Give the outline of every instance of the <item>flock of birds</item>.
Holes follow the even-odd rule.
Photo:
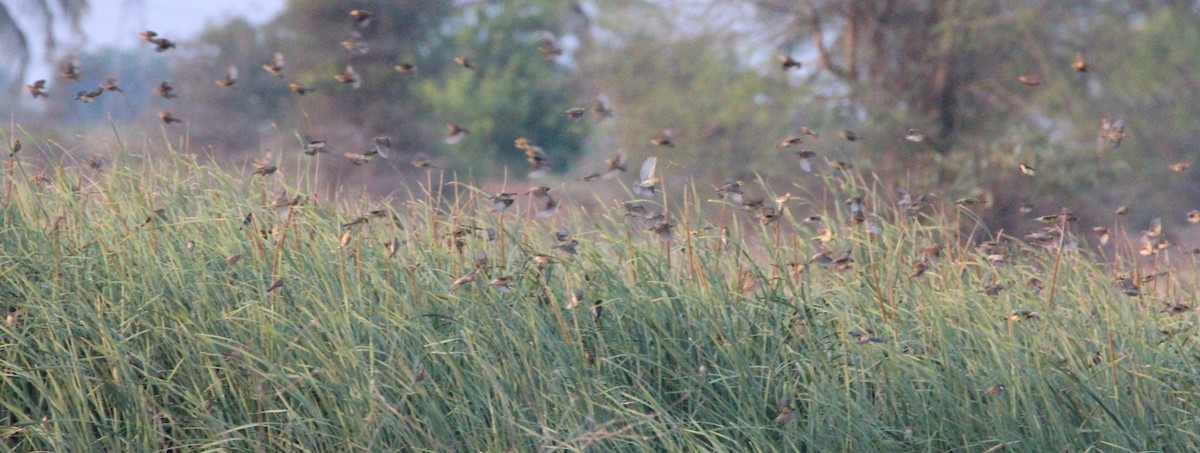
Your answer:
[[[765,225],[780,219],[790,194],[770,200],[745,196],[741,181],[730,181],[720,187],[714,187],[718,197],[755,214],[755,218]],[[666,212],[652,212],[635,200],[622,203],[626,215],[643,228],[670,240],[675,226]],[[661,194],[663,181],[656,157],[647,157],[630,188],[636,196],[649,200]],[[778,150],[793,149],[801,171],[812,172],[817,153],[802,146],[806,140],[817,141],[821,135],[807,127],[801,127],[799,135],[789,135],[777,144]],[[831,255],[823,246],[832,239],[832,229],[820,227],[820,237],[814,238],[820,252],[807,263],[843,270],[853,263],[848,248]],[[375,16],[369,11],[355,9],[349,12],[352,30],[351,38],[341,43],[348,52],[360,55],[369,52],[369,45],[360,32],[370,26]],[[529,138],[515,139],[514,147],[525,154],[530,167],[527,177],[535,179],[547,174],[551,157]],[[1060,224],[1029,235],[1025,239],[1037,245],[1062,246],[1063,223],[1075,219],[1065,209],[1063,213],[1037,218],[1042,222]],[[361,153],[348,152],[343,155],[354,165],[366,165],[376,156],[387,158],[395,139],[385,136],[373,137],[373,146]],[[571,121],[579,121],[590,111],[598,122],[614,117],[614,109],[603,94],[598,94],[592,108],[572,107],[563,112]],[[586,182],[616,177],[628,171],[628,157],[622,150],[605,160],[605,168],[578,179]],[[537,217],[553,216],[559,205],[547,186],[535,186],[524,192],[537,202]],[[1106,115],[1101,122],[1098,138],[1114,148],[1119,146],[1126,135],[1123,123]],[[84,103],[91,103],[107,92],[123,93],[115,77],[109,77],[95,89],[78,91],[74,99]],[[941,253],[941,246],[931,246],[924,249],[913,263],[910,277],[915,278],[924,274]],[[867,231],[874,231],[866,205],[860,196],[846,201],[851,222],[866,225]],[[1162,236],[1161,223],[1157,218],[1151,229],[1145,232],[1143,254],[1153,254],[1167,246]],[[540,36],[537,50],[549,60],[554,60],[565,51],[547,31]],[[494,213],[502,213],[514,204],[518,192],[501,192],[487,196]],[[902,191],[898,205],[903,211],[914,214],[930,203],[925,195],[914,197]],[[176,43],[150,30],[138,34],[159,53],[176,48]],[[361,87],[362,79],[353,66],[348,64],[332,79],[353,89]],[[286,63],[283,53],[277,52],[261,68],[268,74],[284,79]],[[556,233],[554,249],[567,254],[575,254],[578,243],[564,229]],[[1005,250],[1000,244],[989,242],[980,246],[990,264],[999,265],[1005,261]],[[459,143],[470,134],[469,130],[455,123],[447,123],[444,141],[451,145]],[[214,82],[219,88],[233,89],[237,86],[239,73],[236,65],[228,65],[223,76]],[[670,129],[663,129],[648,142],[656,148],[676,148],[676,143]],[[58,72],[63,79],[78,81],[82,73],[78,60],[70,58]],[[266,176],[278,171],[268,155],[253,161],[255,175]],[[1118,285],[1126,295],[1139,295],[1141,281],[1127,276],[1118,277]],[[308,139],[302,153],[311,156],[328,153],[325,141]],[[166,80],[153,88],[153,93],[167,99],[176,98],[175,88]],[[38,80],[26,86],[33,98],[46,97],[46,80]],[[778,63],[784,72],[802,67],[802,63],[786,55],[779,55]],[[1044,83],[1040,76],[1022,74],[1016,81],[1028,87],[1038,87]],[[436,168],[427,156],[418,153],[410,163],[418,169]],[[908,129],[903,139],[915,143],[925,142],[927,136],[918,129]],[[1078,51],[1071,65],[1073,71],[1083,73],[1091,69]],[[409,61],[393,66],[396,73],[415,75],[418,67]],[[454,57],[454,63],[467,71],[477,71],[475,63],[462,55]],[[287,89],[299,95],[310,93],[312,89],[292,80]],[[182,119],[162,110],[157,116],[166,124],[181,123]],[[480,265],[453,283],[453,288],[473,280]],[[1033,176],[1037,170],[1022,161],[1017,169],[1022,175]],[[850,142],[860,139],[854,131],[844,130],[836,134]],[[829,163],[833,170],[849,170],[852,165],[832,159]],[[982,291],[995,296],[1004,287],[994,282]],[[1039,292],[1044,285],[1033,277],[1027,284],[1031,291]],[[1095,232],[1105,244],[1110,234],[1107,228],[1099,227]],[[955,200],[958,205],[969,206],[980,202],[972,197]],[[1189,165],[1183,162],[1170,165],[1173,171],[1186,171]],[[1200,223],[1200,211],[1188,213],[1189,222]],[[492,285],[503,289],[508,283],[503,278],[492,281]],[[823,224],[822,218],[814,216],[804,220],[808,223]],[[21,148],[18,140],[11,145],[14,153]],[[283,282],[277,280],[270,290],[277,289]],[[364,220],[345,225],[348,229]],[[1033,207],[1021,207],[1024,214]],[[549,259],[540,254],[535,259]]]

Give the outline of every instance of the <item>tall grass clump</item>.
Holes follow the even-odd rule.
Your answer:
[[[10,451],[84,451],[515,451],[548,450],[637,451],[1192,451],[1200,449],[1200,367],[1190,284],[1161,270],[1170,270],[1172,248],[1107,256],[1088,251],[1065,213],[1048,219],[1048,229],[1028,240],[990,231],[973,220],[980,206],[938,197],[898,197],[865,174],[827,173],[815,192],[798,183],[776,218],[757,217],[694,186],[676,198],[640,201],[649,213],[628,215],[620,204],[584,212],[565,203],[552,218],[538,218],[522,197],[509,211],[493,213],[486,193],[434,173],[397,204],[317,199],[303,177],[234,175],[185,157],[131,156],[122,146],[108,162],[41,168],[13,157],[0,212],[0,300],[9,314],[0,332],[0,443]],[[647,221],[673,224],[670,236],[647,231]],[[578,244],[565,247],[555,233],[565,233]],[[671,211],[650,220],[665,203]]]

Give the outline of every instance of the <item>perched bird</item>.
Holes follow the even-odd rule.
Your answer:
[[[781,68],[785,71],[793,69],[798,69],[802,67],[802,64],[789,55],[784,55],[780,54],[782,55],[777,55],[777,60],[780,64]]]
[[[673,133],[668,129],[662,129],[656,136],[650,139],[650,143],[654,146],[674,148],[676,146],[673,140]]]
[[[165,111],[160,111],[158,114],[159,118],[165,123],[168,124],[177,123],[181,123],[182,121],[181,119],[174,116],[169,112]]]
[[[92,91],[79,91],[74,99],[81,101],[84,103],[90,103],[96,100],[99,96],[103,94],[104,90],[103,88],[98,88]]]
[[[123,91],[117,84],[117,78],[111,75],[106,78],[106,80],[100,83],[99,87],[106,91],[113,91],[123,93]]]
[[[358,89],[361,85],[362,82],[360,77],[357,73],[352,65],[346,65],[341,73],[333,76],[335,80],[340,83],[350,85],[354,89]]]
[[[455,56],[454,59],[455,63],[461,66],[469,71],[473,72],[477,69],[475,65],[466,57],[462,56]]]
[[[270,293],[283,287],[285,283],[285,278],[278,278],[267,288],[266,293]]]
[[[217,86],[228,88],[234,87],[238,78],[238,70],[236,65],[231,64],[226,67],[225,76],[221,79],[216,80],[215,82]]]
[[[1081,51],[1076,51],[1072,64],[1072,69],[1077,72],[1088,72],[1089,66],[1085,61]]]
[[[469,135],[469,130],[454,123],[447,123],[447,133],[444,141],[448,144],[455,144],[460,142]]]
[[[157,95],[167,99],[172,99],[178,97],[174,92],[174,88],[169,81],[163,81],[152,89],[152,92]]]
[[[640,176],[640,180],[635,183],[632,187],[635,194],[642,197],[648,198],[654,196],[657,192],[662,182],[661,177],[657,175],[656,169],[657,161],[657,157],[648,157],[641,167]]]
[[[278,77],[283,77],[283,71],[285,67],[285,59],[282,52],[275,52],[272,61],[266,64],[262,64],[262,68],[268,73]]]
[[[42,79],[43,80],[37,80],[30,84],[26,86],[26,87],[34,99],[36,99],[39,97],[47,97],[48,95],[45,90],[46,84],[46,80]]]

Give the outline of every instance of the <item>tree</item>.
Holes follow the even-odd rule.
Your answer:
[[[57,23],[65,19],[76,35],[81,35],[80,22],[89,7],[89,0],[59,0],[53,2],[49,0],[0,0],[0,57],[10,57],[16,60],[16,65],[10,67],[8,75],[14,82],[22,79],[29,64],[31,49],[30,37],[27,29],[39,29],[46,35],[42,47],[48,55],[57,47],[58,41],[54,28]],[[23,24],[13,12],[18,10],[17,5],[33,10],[34,14],[27,18],[21,17],[32,22]]]

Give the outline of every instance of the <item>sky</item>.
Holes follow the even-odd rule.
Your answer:
[[[174,41],[182,41],[195,36],[208,24],[217,24],[235,17],[243,17],[255,24],[265,23],[283,10],[287,0],[91,0],[91,8],[81,24],[86,40],[82,46],[86,51],[107,47],[129,47],[138,45],[140,39],[137,34],[142,31],[153,30]],[[27,79],[31,80],[52,78],[53,68],[46,64],[40,49],[35,47]],[[79,44],[65,26],[58,33],[65,49]],[[29,41],[36,43],[42,42],[40,36]],[[40,30],[30,30],[34,35]]]

